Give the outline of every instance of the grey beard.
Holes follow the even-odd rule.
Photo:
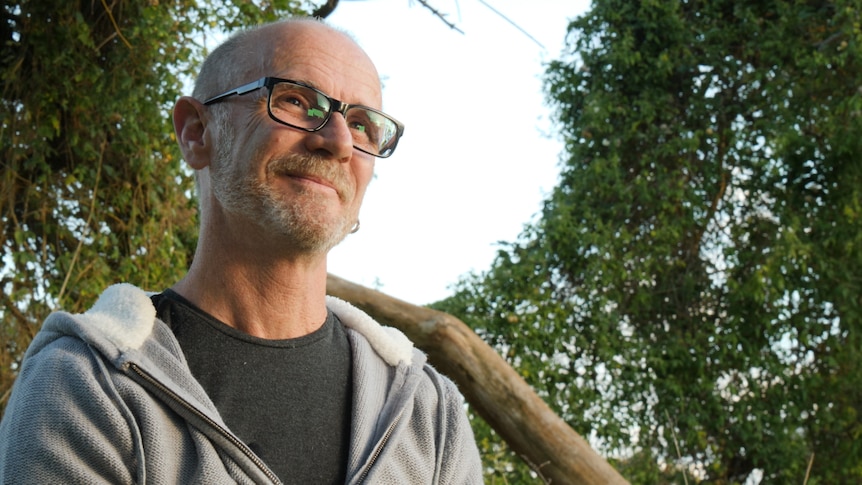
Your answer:
[[[220,135],[210,172],[212,189],[216,198],[228,212],[245,216],[266,230],[275,232],[285,238],[285,243],[298,252],[307,253],[327,252],[343,240],[350,231],[355,222],[348,214],[333,221],[322,219],[316,208],[320,194],[305,194],[300,202],[287,202],[271,187],[255,178],[254,172],[244,171],[237,165],[238,161],[230,159],[233,136],[231,127],[217,121]],[[268,175],[276,176],[281,173],[295,172],[310,174],[332,181],[338,189],[341,200],[351,200],[354,195],[354,190],[341,169],[334,165],[336,162],[312,155],[290,154],[271,162],[267,168]]]

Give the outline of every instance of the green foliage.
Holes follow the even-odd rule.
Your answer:
[[[195,65],[202,57],[202,43],[208,32],[229,30],[300,11],[300,2],[291,0],[271,1],[116,0],[108,3],[59,0],[9,0],[0,9],[0,73],[2,80],[0,135],[3,165],[0,192],[3,306],[0,348],[0,406],[1,410],[24,351],[46,315],[56,307],[77,313],[87,308],[106,285],[124,280],[156,291],[170,285],[186,270],[196,238],[195,208],[190,199],[193,188],[190,174],[182,168],[169,117],[173,101],[186,91],[182,81],[193,77]]]
[[[503,247],[490,271],[461,282],[458,294],[436,307],[461,316],[510,360],[556,411],[604,452],[633,483],[677,483],[685,478],[723,484],[740,483],[757,468],[769,483],[804,483],[810,462],[809,483],[855,483],[862,480],[862,425],[857,415],[862,407],[862,297],[862,163],[857,159],[862,151],[862,1],[652,1],[596,0],[590,13],[570,23],[569,52],[546,69],[546,88],[567,148],[559,185],[547,199],[540,220],[526,230],[519,242]]]

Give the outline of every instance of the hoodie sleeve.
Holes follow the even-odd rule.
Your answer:
[[[33,484],[56,483],[142,483],[141,477],[134,476],[131,468],[136,463],[134,440],[128,420],[129,416],[114,391],[112,382],[100,360],[86,343],[73,337],[65,336],[52,341],[24,361],[0,425],[0,483]]]
[[[439,439],[441,446],[437,458],[438,477],[435,483],[443,485],[465,484],[470,485],[482,485],[483,481],[481,459],[475,439],[466,411],[464,399],[454,382],[429,367],[425,370],[435,382],[441,399],[438,406]]]

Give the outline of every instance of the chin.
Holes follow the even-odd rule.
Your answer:
[[[352,226],[348,226],[344,221],[322,221],[318,218],[297,217],[296,213],[281,213],[277,219],[262,222],[270,228],[280,227],[282,235],[286,238],[289,245],[298,251],[306,253],[326,253],[344,240],[349,233]]]

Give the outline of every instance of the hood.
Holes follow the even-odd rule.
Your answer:
[[[49,342],[64,335],[74,335],[97,347],[107,356],[113,359],[126,352],[139,350],[153,333],[156,326],[156,311],[150,299],[150,294],[130,284],[122,283],[108,287],[89,310],[82,314],[74,315],[59,311],[47,318],[41,331],[27,352],[36,352]],[[365,313],[343,300],[327,295],[326,302],[328,309],[335,313],[345,326],[363,335],[377,354],[392,367],[402,364],[411,365],[414,359],[413,343],[401,332],[394,328],[382,326]]]

